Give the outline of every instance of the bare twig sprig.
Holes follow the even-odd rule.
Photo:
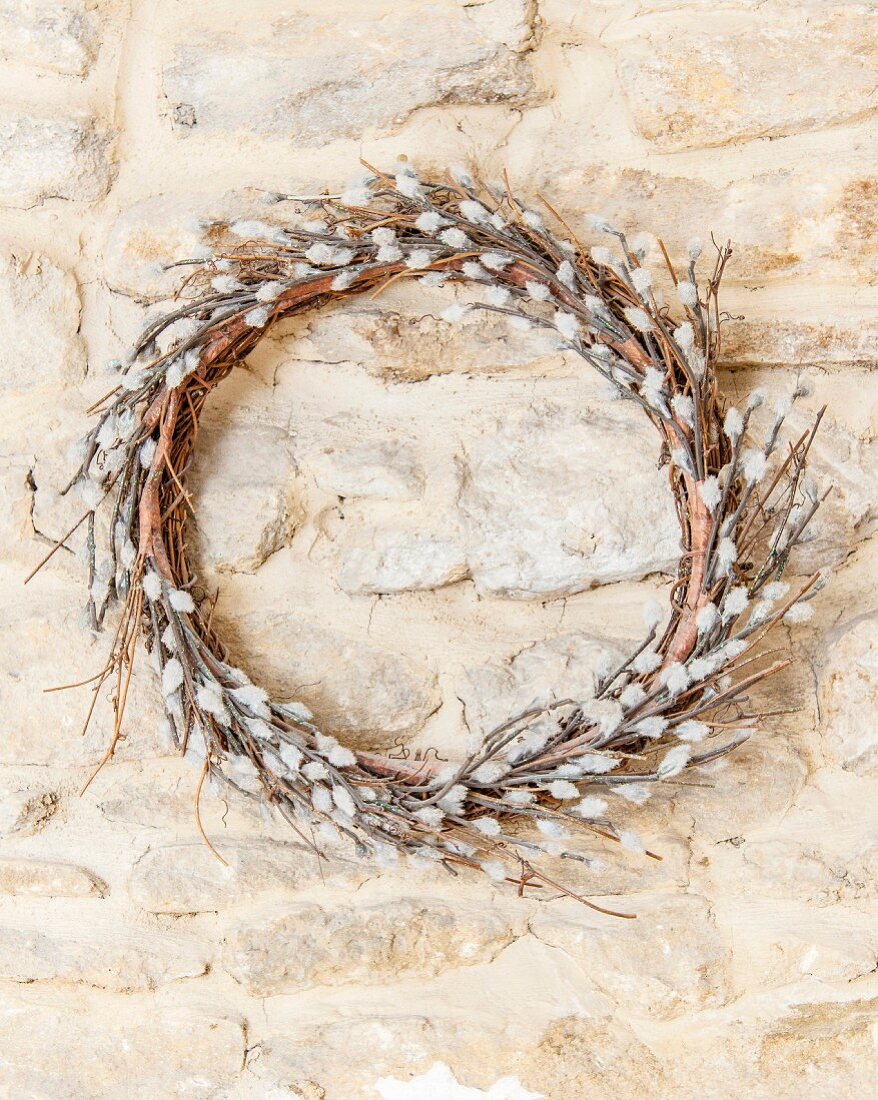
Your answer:
[[[563,888],[539,869],[541,853],[578,857],[568,837],[578,828],[641,851],[638,837],[616,823],[609,794],[619,792],[635,804],[686,769],[714,761],[744,742],[761,717],[750,710],[749,689],[785,665],[759,656],[761,639],[777,622],[804,618],[823,579],[815,575],[794,589],[780,578],[822,499],[804,473],[813,431],[781,447],[782,426],[799,391],[778,403],[766,438],[754,443],[753,415],[764,399],[754,393],[743,411],[724,405],[715,378],[722,329],[717,290],[732,249],[717,245],[715,267],[700,290],[695,276],[700,247],[692,245],[687,271],[676,272],[661,244],[679,304],[675,312],[662,303],[640,249],[610,224],[593,221],[614,247],[584,248],[559,236],[501,185],[482,185],[462,171],[428,183],[403,164],[391,175],[373,169],[340,197],[327,197],[300,222],[280,229],[255,221],[226,226],[241,243],[191,266],[174,308],[146,328],[113,390],[100,401],[72,482],[86,500],[90,624],[98,629],[114,599],[124,606],[106,666],[91,684],[95,698],[106,681],[114,682],[116,715],[108,759],[119,738],[137,636],[142,636],[162,685],[168,734],[181,753],[195,756],[207,776],[271,806],[312,846],[342,834],[361,855],[478,868],[496,880]],[[442,317],[453,325],[474,309],[502,314],[518,329],[542,328],[611,384],[614,394],[638,405],[659,433],[681,529],[682,553],[668,608],[646,607],[646,636],[627,659],[605,673],[591,696],[535,706],[507,719],[460,761],[410,760],[349,749],[321,730],[303,704],[274,701],[232,662],[198,590],[187,552],[186,527],[193,505],[185,484],[208,396],[279,320],[361,293],[377,294],[400,278],[431,286],[466,283],[477,289],[477,302],[451,304]],[[98,557],[97,511],[108,517],[107,556]]]

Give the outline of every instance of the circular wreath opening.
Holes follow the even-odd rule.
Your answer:
[[[179,751],[200,756],[199,792],[208,775],[275,809],[310,847],[346,837],[360,856],[477,869],[502,882],[566,887],[547,877],[538,857],[549,853],[587,862],[571,838],[579,829],[634,849],[640,842],[615,822],[609,791],[665,782],[733,751],[762,721],[750,689],[789,662],[767,659],[759,643],[778,622],[806,618],[824,578],[818,573],[791,587],[781,576],[822,500],[804,468],[823,410],[808,431],[788,439],[783,426],[801,388],[779,402],[758,440],[751,418],[764,399],[754,392],[742,411],[725,403],[716,384],[723,323],[717,292],[732,248],[718,245],[712,268],[700,287],[695,272],[701,248],[691,245],[686,270],[677,271],[659,241],[677,303],[669,308],[644,265],[645,249],[605,221],[592,219],[612,245],[586,249],[546,202],[568,236],[553,232],[542,214],[521,204],[506,184],[483,184],[462,171],[428,182],[403,163],[391,175],[372,169],[342,195],[319,198],[320,214],[279,229],[252,220],[227,226],[240,243],[203,259],[179,261],[183,277],[174,308],[149,324],[126,362],[118,385],[99,402],[72,481],[84,496],[91,627],[100,629],[113,602],[123,606],[106,665],[92,684],[95,700],[105,682],[114,682],[114,731],[101,766],[111,758],[119,741],[137,639],[142,637],[161,680],[168,735]],[[441,317],[453,325],[473,309],[503,315],[515,329],[541,328],[600,375],[621,399],[634,402],[656,429],[680,525],[682,551],[667,607],[647,605],[645,637],[625,660],[601,673],[590,698],[560,699],[509,716],[461,760],[410,759],[353,750],[323,732],[301,704],[277,702],[232,663],[188,555],[187,522],[193,506],[185,485],[203,409],[211,393],[281,320],[360,293],[376,294],[400,278],[435,287],[466,282],[477,289],[478,302],[450,304]],[[105,554],[98,560],[98,510],[108,518]]]

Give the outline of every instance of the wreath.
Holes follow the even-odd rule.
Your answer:
[[[778,622],[808,618],[820,573],[792,587],[781,576],[823,498],[804,472],[822,409],[809,430],[781,444],[783,424],[802,388],[780,401],[765,424],[762,394],[752,393],[743,411],[724,402],[716,382],[723,324],[717,293],[732,248],[716,244],[713,268],[700,288],[695,275],[701,248],[692,244],[686,269],[678,272],[658,241],[679,304],[669,309],[644,263],[647,248],[599,218],[591,224],[612,246],[586,249],[547,202],[543,203],[571,239],[550,230],[541,214],[522,205],[505,183],[482,184],[462,170],[430,183],[404,162],[390,175],[373,168],[341,195],[312,198],[295,224],[279,229],[253,220],[223,225],[239,242],[205,260],[179,261],[191,268],[170,311],[147,325],[113,389],[89,410],[98,416],[84,440],[73,480],[84,497],[91,627],[99,630],[113,600],[123,604],[107,663],[93,681],[93,706],[104,683],[113,683],[114,728],[101,766],[112,757],[120,736],[138,636],[143,638],[161,682],[168,733],[179,751],[200,757],[199,793],[208,776],[272,807],[321,855],[329,838],[346,837],[360,855],[394,863],[401,853],[414,861],[477,869],[499,881],[565,888],[541,869],[541,853],[583,860],[567,839],[579,829],[642,851],[637,836],[615,824],[607,791],[639,792],[733,751],[765,718],[749,695],[754,686],[789,663],[767,658],[759,643]],[[651,602],[645,610],[646,635],[629,656],[598,678],[591,698],[557,699],[510,716],[460,762],[403,758],[350,749],[322,730],[304,705],[274,700],[233,663],[212,622],[212,601],[199,585],[188,556],[187,521],[193,509],[185,479],[198,442],[199,420],[209,396],[280,320],[405,279],[431,286],[467,283],[478,300],[453,302],[441,316],[453,324],[473,309],[504,315],[515,328],[548,330],[561,350],[577,355],[625,400],[636,403],[658,432],[678,517],[683,550],[667,608]]]

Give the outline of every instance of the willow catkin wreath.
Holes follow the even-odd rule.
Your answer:
[[[763,399],[754,393],[743,412],[724,405],[715,379],[722,327],[716,294],[731,248],[718,246],[714,269],[700,291],[695,280],[699,248],[691,245],[688,269],[680,275],[661,248],[685,317],[673,320],[643,263],[645,252],[600,218],[592,226],[618,245],[615,251],[561,239],[502,185],[487,186],[458,171],[441,182],[421,181],[406,164],[394,176],[375,171],[339,197],[323,197],[296,223],[280,230],[254,221],[224,226],[242,242],[193,265],[172,310],[148,326],[85,439],[75,479],[85,493],[90,623],[98,629],[113,598],[124,604],[107,664],[94,683],[95,699],[103,683],[114,680],[115,729],[104,760],[112,757],[120,732],[138,635],[142,635],[161,680],[169,734],[180,752],[201,754],[200,788],[208,774],[275,808],[308,843],[320,847],[325,831],[351,839],[358,853],[386,861],[399,855],[480,869],[499,881],[552,883],[533,858],[544,852],[590,862],[565,843],[574,827],[642,851],[637,837],[616,824],[606,796],[620,790],[636,804],[654,784],[716,759],[741,744],[761,717],[748,696],[752,686],[787,663],[760,658],[759,642],[778,621],[805,617],[822,579],[816,574],[793,590],[779,577],[821,501],[803,469],[816,427],[780,447],[781,427],[799,391],[779,402],[764,438],[753,444],[751,418]],[[452,304],[442,316],[452,324],[473,308],[503,314],[518,328],[544,328],[611,384],[617,396],[636,403],[658,431],[681,529],[683,551],[667,609],[647,607],[645,637],[628,659],[602,673],[590,698],[556,700],[509,717],[459,763],[406,759],[349,749],[321,731],[302,704],[274,701],[230,661],[188,559],[186,476],[197,444],[199,419],[210,394],[280,320],[404,278],[430,285],[471,283],[480,300]],[[96,512],[107,517],[107,558],[96,560]]]

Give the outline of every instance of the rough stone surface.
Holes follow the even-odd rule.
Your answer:
[[[338,860],[324,868],[318,865],[311,853],[302,846],[252,840],[219,842],[218,851],[225,865],[204,844],[188,843],[154,848],[143,854],[134,864],[129,885],[130,896],[137,906],[151,913],[180,914],[223,910],[236,903],[244,893],[249,898],[274,891],[310,885],[321,880],[346,882],[357,881],[363,873],[354,866]]]
[[[54,791],[32,789],[5,791],[0,799],[0,833],[4,836],[18,835],[27,836],[37,832],[45,825],[57,808],[58,796]]]
[[[664,1017],[722,1004],[726,995],[723,941],[714,926],[706,899],[686,894],[669,895],[638,895],[629,903],[637,914],[637,921],[612,921],[570,906],[564,914],[542,913],[532,924],[532,931],[546,944],[561,949],[596,987],[615,999],[624,998],[634,1012],[650,1017]],[[649,924],[648,946],[642,942],[642,925]]]
[[[81,909],[81,923],[41,920],[39,928],[16,926],[0,921],[0,980],[15,982],[50,982],[73,983],[119,992],[146,991],[165,984],[198,977],[206,972],[209,956],[204,945],[190,937],[166,930],[159,932],[121,926],[90,909]]]
[[[460,498],[473,578],[479,591],[514,598],[534,598],[570,595],[599,583],[640,578],[652,572],[668,570],[677,558],[679,534],[665,477],[657,468],[648,426],[635,422],[635,414],[617,416],[608,411],[590,415],[559,408],[542,408],[509,417],[464,455]],[[614,470],[625,468],[626,480],[620,483]],[[612,468],[607,465],[607,454],[614,455]]]
[[[61,113],[48,117],[29,115],[0,109],[0,204],[27,208],[52,198],[92,202],[105,193],[110,177],[107,137],[89,117],[68,117]]]
[[[527,707],[536,703],[567,699],[575,700],[592,697],[601,671],[622,660],[622,653],[605,643],[581,633],[570,633],[540,642],[516,654],[507,662],[494,660],[484,665],[467,668],[456,691],[463,703],[467,725],[471,731],[486,734],[493,728]]]
[[[289,451],[287,437],[270,429],[251,430],[225,431],[221,436],[206,430],[192,473],[192,489],[198,510],[196,551],[204,565],[220,573],[235,572],[252,573],[273,554],[289,543],[304,515],[297,482],[297,469]]]
[[[285,613],[252,612],[240,617],[234,630],[237,652],[246,666],[260,669],[261,681],[279,698],[294,698],[305,703],[326,728],[346,735],[351,743],[392,745],[396,737],[418,729],[441,702],[434,670],[426,664],[420,664],[400,654],[377,647],[311,621]]]
[[[81,381],[85,372],[85,348],[79,332],[81,306],[75,279],[60,270],[47,259],[33,254],[5,256],[0,265],[0,325],[6,335],[0,355],[0,383],[4,390],[18,391],[63,386]]]
[[[182,4],[174,0],[0,0],[0,716],[0,1097],[44,1099],[395,1100],[444,1082],[452,1097],[716,1100],[845,1100],[874,1093],[878,895],[878,750],[876,746],[878,577],[878,221],[875,3],[850,0],[409,0]],[[21,581],[81,514],[81,498],[60,495],[89,406],[118,381],[113,364],[191,270],[174,264],[239,246],[229,222],[315,223],[320,192],[337,193],[364,169],[357,158],[386,169],[402,156],[434,175],[459,164],[555,208],[586,248],[609,242],[586,218],[602,214],[642,246],[659,296],[676,301],[663,247],[679,275],[693,237],[703,240],[702,280],[713,267],[712,235],[735,249],[722,281],[721,391],[740,408],[755,387],[766,392],[757,428],[799,381],[810,387],[789,420],[795,436],[825,404],[810,471],[825,497],[810,541],[784,570],[793,585],[827,563],[835,571],[806,622],[774,634],[775,657],[795,662],[747,700],[751,738],[730,758],[662,785],[639,807],[598,777],[581,792],[609,801],[648,851],[639,854],[588,828],[577,829],[574,861],[551,850],[534,859],[552,882],[634,921],[597,914],[547,883],[527,889],[405,862],[391,873],[340,842],[326,861],[313,854],[312,836],[226,787],[198,786],[198,762],[170,755],[158,732],[161,699],[145,653],[137,650],[121,742],[83,794],[112,734],[112,689],[104,688],[84,738],[90,686],[46,694],[44,687],[87,680],[103,666],[116,620],[97,638],[83,624],[82,530],[24,587]],[[399,280],[379,293],[284,322],[210,395],[190,484],[196,511],[186,538],[230,657],[278,698],[301,700],[348,745],[456,760],[470,740],[536,699],[588,694],[598,668],[643,635],[642,604],[667,599],[680,543],[657,436],[633,406],[611,402],[605,384],[546,334],[473,310],[457,325],[441,319],[448,303],[480,299],[479,290]]]
[[[226,61],[231,41],[226,35],[179,46],[163,72],[163,89],[178,131],[243,132],[307,142],[332,136],[352,136],[371,129],[386,129],[401,122],[417,108],[436,103],[474,103],[523,102],[533,91],[526,52],[533,35],[525,0],[494,0],[485,6],[445,5],[444,19],[434,20],[435,10],[423,3],[388,11],[377,24],[360,5],[344,4],[337,13],[338,23],[330,27],[321,13],[289,15],[282,9],[244,45],[236,45],[236,64],[231,72]]]
[[[465,578],[469,569],[459,539],[430,535],[408,530],[379,529],[361,534],[358,545],[342,551],[338,572],[339,584],[345,591],[362,594],[390,594],[396,592],[438,588]]]
[[[726,28],[712,20],[695,30],[672,17],[646,20],[640,33],[620,46],[620,74],[639,133],[664,150],[725,144],[731,140],[776,137],[837,123],[871,112],[875,109],[871,64],[878,37],[873,11],[842,8],[808,20],[808,34],[803,37],[799,13],[765,12],[730,21]],[[811,79],[818,69],[823,75],[821,82]],[[788,64],[791,53],[798,59],[795,65]]]
[[[4,1087],[13,1095],[81,1098],[85,1100],[130,1095],[209,1096],[232,1086],[244,1064],[245,1036],[240,1020],[213,1015],[205,1008],[165,1008],[156,1016],[145,1015],[143,1005],[128,1007],[115,1001],[60,998],[48,999],[44,993],[39,999],[10,998],[0,1020],[0,1042],[4,1051]],[[94,1021],[103,1013],[102,1027],[94,1028]]]
[[[878,728],[863,717],[871,713],[878,704],[878,621],[868,619],[856,625],[839,639],[833,647],[821,679],[821,709],[825,750],[828,757],[843,768],[861,775],[874,775],[878,769]]]
[[[394,897],[363,906],[338,905],[328,910],[316,903],[287,906],[278,914],[262,913],[229,930],[222,941],[222,965],[256,997],[293,992],[321,985],[384,983],[413,977],[428,978],[459,967],[489,962],[524,928],[523,914],[510,914],[476,905],[468,908],[433,897]]]
[[[0,893],[18,896],[67,897],[105,897],[108,891],[107,885],[87,869],[70,864],[42,860],[22,859],[0,859]]]
[[[322,450],[308,455],[306,461],[319,488],[343,498],[374,498],[388,500],[409,500],[417,498],[422,492],[424,475],[414,452],[406,444],[389,441],[357,446],[325,446]]]
[[[72,76],[82,76],[93,62],[97,45],[97,20],[92,5],[80,0],[1,0],[0,5],[0,21],[3,27],[3,39],[0,45],[0,55],[4,59]]]

